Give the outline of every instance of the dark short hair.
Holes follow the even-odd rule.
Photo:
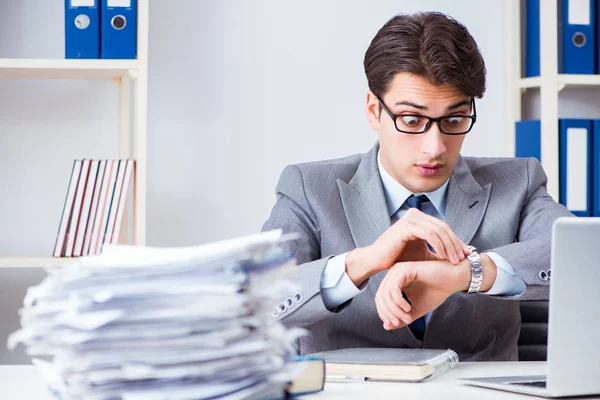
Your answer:
[[[486,87],[486,70],[483,58],[474,39],[463,24],[444,14],[436,12],[424,12],[411,15],[397,15],[391,19],[377,32],[365,54],[364,61],[364,69],[367,77],[369,89],[380,98],[387,92],[391,81],[397,73],[406,72],[422,77],[434,85],[439,86],[446,84],[452,85],[470,97],[482,98]]]

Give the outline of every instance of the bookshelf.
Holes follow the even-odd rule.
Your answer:
[[[556,83],[557,85],[557,92],[559,92],[566,87],[600,87],[600,75],[585,75],[563,74],[558,74]],[[517,81],[517,84],[520,89],[541,88],[541,77],[530,77],[528,78],[522,78]]]
[[[549,193],[557,202],[559,198],[559,132],[558,125],[559,93],[566,87],[583,87],[587,88],[600,87],[600,75],[582,75],[558,74],[558,0],[540,0],[540,77],[523,78],[522,70],[523,60],[521,47],[525,5],[524,0],[506,0],[505,5],[506,44],[507,111],[506,120],[508,124],[506,148],[508,156],[515,156],[515,123],[522,119],[522,94],[526,91],[532,89],[540,89],[541,151],[542,164],[548,178],[547,188]]]
[[[74,258],[60,257],[61,258],[52,257],[24,256],[2,256],[0,259],[0,269],[5,268],[16,268],[43,267],[62,267],[74,261]]]
[[[85,60],[63,59],[0,59],[0,78],[61,79],[114,79],[127,78],[136,79],[141,60]]]
[[[147,105],[148,83],[148,38],[149,0],[138,0],[137,51],[137,60],[114,60],[102,59],[88,60],[60,59],[14,59],[0,58],[0,79],[110,79],[119,87],[118,115],[119,119],[119,148],[115,158],[134,158],[136,163],[133,185],[133,214],[131,218],[126,215],[123,222],[121,241],[144,245],[146,241],[147,152]],[[73,258],[55,258],[50,254],[46,257],[0,254],[0,268],[61,266],[73,261]],[[53,220],[59,222],[62,210],[57,210]],[[133,223],[132,235],[128,235],[130,219]],[[47,239],[54,242],[55,236]]]

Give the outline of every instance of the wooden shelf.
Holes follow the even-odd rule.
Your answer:
[[[54,257],[10,256],[0,256],[0,268],[34,268],[57,267],[65,266],[66,265],[77,260],[77,258],[60,258]]]
[[[122,159],[136,159],[133,187],[133,213],[126,212],[123,222],[122,232],[127,233],[131,231],[134,236],[128,235],[126,241],[139,245],[145,245],[146,236],[147,158],[148,65],[149,0],[137,0],[137,59],[129,60],[98,59],[30,58],[0,58],[0,79],[53,79],[114,80],[118,89],[118,127],[117,131],[119,144],[118,153],[112,157]],[[40,268],[56,266],[64,266],[77,261],[77,258],[56,258],[51,256],[19,255],[18,249],[4,249],[5,254],[0,254],[0,268]],[[132,227],[128,223],[128,214],[132,214]],[[18,254],[9,254],[13,251]]]
[[[521,78],[524,52],[528,49],[521,49],[524,43],[522,34],[526,34],[522,23],[526,17],[521,11],[525,11],[522,0],[506,0],[505,5],[506,27],[505,31],[507,39],[506,52],[507,81],[506,90],[508,102],[506,110],[506,121],[508,125],[506,147],[508,157],[514,157],[516,145],[515,140],[515,123],[523,119],[523,94],[527,89],[536,88],[540,89],[539,100],[539,117],[542,127],[540,140],[541,162],[547,177],[547,192],[557,203],[560,198],[560,165],[559,126],[557,122],[559,115],[560,92],[565,88],[600,88],[600,74],[561,74],[558,69],[560,29],[557,24],[560,7],[558,0],[545,0],[539,2],[539,15],[540,21],[539,42],[540,77]]]
[[[600,87],[600,75],[559,74],[556,79],[557,89],[560,90],[564,87],[574,86],[583,87]],[[539,88],[542,83],[542,78],[538,77],[531,77],[527,78],[523,78],[518,81],[518,87],[522,89],[535,88]]]
[[[528,77],[530,78],[525,78],[519,79],[517,84],[519,88],[523,89],[534,88],[539,88],[541,84],[541,78],[539,77]]]
[[[127,60],[87,59],[83,60],[75,59],[14,59],[0,58],[0,78],[44,78],[67,79],[105,79],[125,77],[136,78],[138,74],[138,60]]]
[[[590,75],[562,74],[558,74],[558,83],[563,85],[570,86],[580,86],[589,87],[600,86],[600,75]]]

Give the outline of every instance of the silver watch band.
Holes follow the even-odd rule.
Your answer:
[[[467,257],[470,264],[471,270],[471,280],[470,285],[468,291],[469,294],[479,292],[480,290],[483,279],[483,273],[480,256],[477,250],[474,246],[467,246],[471,252]]]

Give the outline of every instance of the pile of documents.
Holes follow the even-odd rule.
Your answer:
[[[238,399],[282,398],[294,371],[287,368],[294,355],[293,343],[302,332],[285,328],[268,313],[273,302],[296,288],[287,278],[297,264],[292,254],[281,249],[280,241],[293,239],[277,230],[196,247],[154,248],[126,245],[107,245],[100,256],[83,257],[62,268],[48,269],[48,275],[39,285],[29,288],[20,311],[21,329],[10,336],[8,346],[12,349],[21,344],[45,377],[50,387],[62,399],[126,400],[231,398]]]

